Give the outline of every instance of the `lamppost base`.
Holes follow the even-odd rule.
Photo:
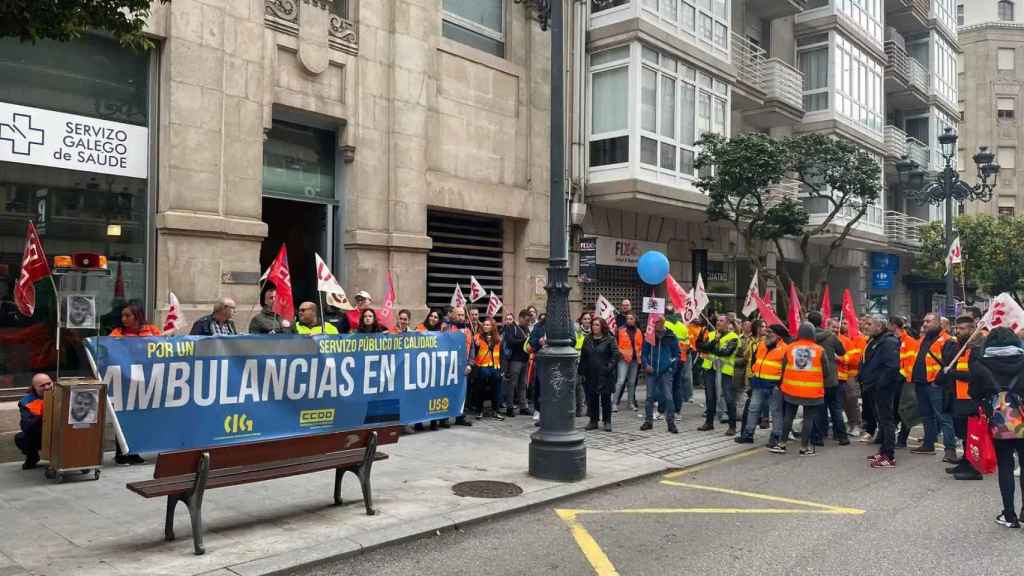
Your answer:
[[[542,479],[563,482],[574,482],[582,480],[586,477],[586,451],[581,434],[575,433],[581,438],[552,438],[553,434],[546,434],[543,439],[537,437],[542,435],[539,431],[532,436],[529,451],[529,474],[534,477]]]
[[[575,427],[575,396],[577,381],[577,353],[574,347],[565,343],[557,342],[539,351],[537,359],[540,376],[541,395],[540,400],[541,428],[532,434],[529,452],[529,474],[534,477],[561,482],[576,482],[586,477],[586,459],[585,436]]]

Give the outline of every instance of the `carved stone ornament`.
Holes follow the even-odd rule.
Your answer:
[[[270,15],[283,20],[291,22],[296,22],[298,18],[299,7],[296,0],[265,0],[266,12]]]
[[[343,42],[354,44],[357,42],[356,33],[354,25],[351,21],[343,19],[336,15],[332,15],[330,19],[330,35]]]

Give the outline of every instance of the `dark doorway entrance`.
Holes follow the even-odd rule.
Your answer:
[[[318,252],[326,259],[325,234],[327,227],[327,205],[316,203],[286,200],[268,197],[263,197],[263,220],[268,226],[268,235],[262,244],[260,256],[261,270],[266,270],[274,260],[282,243],[286,244],[294,299],[296,308],[303,301],[317,301],[317,297],[314,254]]]

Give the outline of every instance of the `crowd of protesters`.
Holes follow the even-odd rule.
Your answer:
[[[711,433],[719,423],[738,444],[754,444],[757,430],[767,430],[766,447],[774,454],[787,454],[790,441],[798,441],[800,456],[813,456],[829,437],[838,446],[849,446],[852,440],[879,446],[867,463],[873,469],[894,469],[898,449],[917,455],[935,455],[940,441],[947,473],[959,480],[978,480],[983,477],[957,448],[966,439],[967,419],[981,411],[992,419],[1003,509],[996,522],[1017,529],[1024,510],[1015,511],[1015,471],[1024,457],[1024,367],[1024,336],[1005,328],[979,329],[980,310],[971,307],[953,322],[932,313],[925,315],[916,334],[905,317],[862,316],[855,328],[815,311],[808,314],[794,335],[784,325],[742,320],[728,313],[688,324],[668,304],[665,316],[651,316],[650,332],[642,328],[629,300],[622,300],[613,324],[587,309],[575,321],[575,347],[579,354],[576,417],[588,417],[584,429],[612,431],[612,415],[625,405],[643,419],[640,430],[652,430],[656,421],[664,419],[668,432],[677,434],[681,411],[692,400],[695,383],[704,389],[703,422],[697,430]],[[546,344],[545,315],[532,306],[491,319],[470,306],[431,310],[417,323],[407,309],[398,311],[394,328],[382,327],[368,292],[356,293],[354,310],[323,313],[313,301],[300,303],[296,319],[281,318],[272,312],[276,293],[272,287],[264,293],[263,308],[249,323],[250,334],[322,334],[402,332],[460,332],[466,337],[468,397],[461,416],[407,427],[408,433],[457,425],[472,426],[470,418],[499,420],[530,415],[538,426],[542,407],[536,357]],[[33,468],[39,459],[42,394],[53,381],[41,373],[21,402],[22,430],[15,442],[26,455],[25,468]],[[192,335],[236,334],[234,300],[223,299],[192,325]],[[120,337],[160,335],[160,330],[147,322],[142,307],[131,303],[121,310],[121,323],[109,335]],[[908,449],[910,429],[923,423],[923,438]],[[138,464],[141,457],[117,453],[118,464]],[[643,407],[636,393],[641,380],[647,386]]]

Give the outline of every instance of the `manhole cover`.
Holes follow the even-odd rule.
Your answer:
[[[456,484],[452,487],[454,493],[458,496],[464,497],[487,498],[505,498],[518,496],[522,494],[524,490],[514,483],[495,481],[469,481]]]

